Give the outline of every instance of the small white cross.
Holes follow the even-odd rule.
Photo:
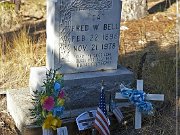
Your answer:
[[[140,129],[141,127],[142,116],[140,115],[142,115],[140,111],[139,112],[138,107],[136,107],[135,118],[135,129]],[[164,101],[164,94],[146,94],[145,100],[151,100]],[[137,90],[143,90],[143,80],[137,80]],[[117,94],[116,92],[115,99],[128,99],[124,97],[123,97],[121,93],[118,92]]]

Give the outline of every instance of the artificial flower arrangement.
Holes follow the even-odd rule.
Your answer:
[[[57,70],[49,70],[46,74],[46,79],[43,83],[43,86],[41,87],[45,88],[41,91],[37,91],[39,90],[34,91],[33,100],[34,108],[32,109],[30,109],[32,118],[36,121],[34,123],[39,126],[42,126],[42,128],[47,129],[51,129],[55,130],[60,127],[61,127],[62,123],[61,117],[63,113],[64,109],[65,95],[63,88],[63,75],[61,74],[56,74]]]

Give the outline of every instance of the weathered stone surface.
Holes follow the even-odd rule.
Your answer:
[[[32,99],[31,101],[31,96],[27,90],[25,89],[18,90],[16,89],[10,89],[12,90],[7,90],[7,109],[9,113],[10,111],[10,114],[13,118],[15,122],[18,129],[22,132],[23,132],[23,128],[25,124],[28,125],[29,125],[33,122],[32,121],[30,118],[30,113],[28,109],[32,108],[33,107],[31,103]]]
[[[79,93],[76,91],[79,91],[80,94],[81,89],[83,94],[84,89],[87,93],[87,90],[85,89],[93,88],[93,90],[97,89],[103,79],[109,87],[113,87],[118,84],[119,84],[123,81],[127,82],[131,82],[131,81],[133,77],[133,73],[121,66],[119,66],[117,70],[108,70],[104,71],[88,72],[84,73],[68,74],[64,74],[64,80],[65,88],[69,89],[68,92],[72,93]],[[40,91],[43,90],[41,86],[43,85],[43,82],[46,78],[46,72],[49,70],[45,67],[32,67],[30,71],[30,77],[29,81],[30,93],[33,94],[33,91],[38,90]],[[74,90],[75,87],[79,88],[79,87],[82,87],[82,90],[81,88],[79,90]],[[71,94],[73,95],[75,94]]]
[[[138,19],[144,17],[148,14],[147,10],[148,10],[147,4],[147,0],[122,0],[122,11],[121,16],[122,14],[121,20],[125,21],[129,20]]]
[[[63,73],[74,73],[81,72],[102,70],[113,69],[117,69],[117,68],[119,41],[120,22],[121,4],[121,0],[105,0],[101,1],[89,0],[76,0],[72,2],[71,0],[61,0],[56,2],[52,2],[52,0],[48,0],[47,7],[47,67],[49,68],[56,69],[60,67],[60,71]]]
[[[46,77],[47,68],[45,67],[31,67],[30,70],[30,76],[29,81],[30,93],[33,94],[33,91],[38,90],[42,90],[42,87],[41,87],[43,84],[43,82]]]

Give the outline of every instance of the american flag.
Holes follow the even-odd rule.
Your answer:
[[[107,117],[107,113],[105,101],[104,87],[102,86],[101,88],[100,101],[98,106],[96,115],[95,119],[94,126],[99,132],[101,135],[110,135],[109,126],[109,122]]]
[[[122,113],[119,107],[115,107],[113,110],[113,112],[117,119],[120,124],[123,118],[124,118]]]

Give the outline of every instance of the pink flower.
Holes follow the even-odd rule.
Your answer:
[[[64,96],[65,95],[63,90],[62,89],[59,93],[58,97],[62,99]]]
[[[54,106],[55,102],[54,103],[54,98],[51,96],[49,97],[44,100],[43,107],[45,109],[48,111],[52,110]]]

